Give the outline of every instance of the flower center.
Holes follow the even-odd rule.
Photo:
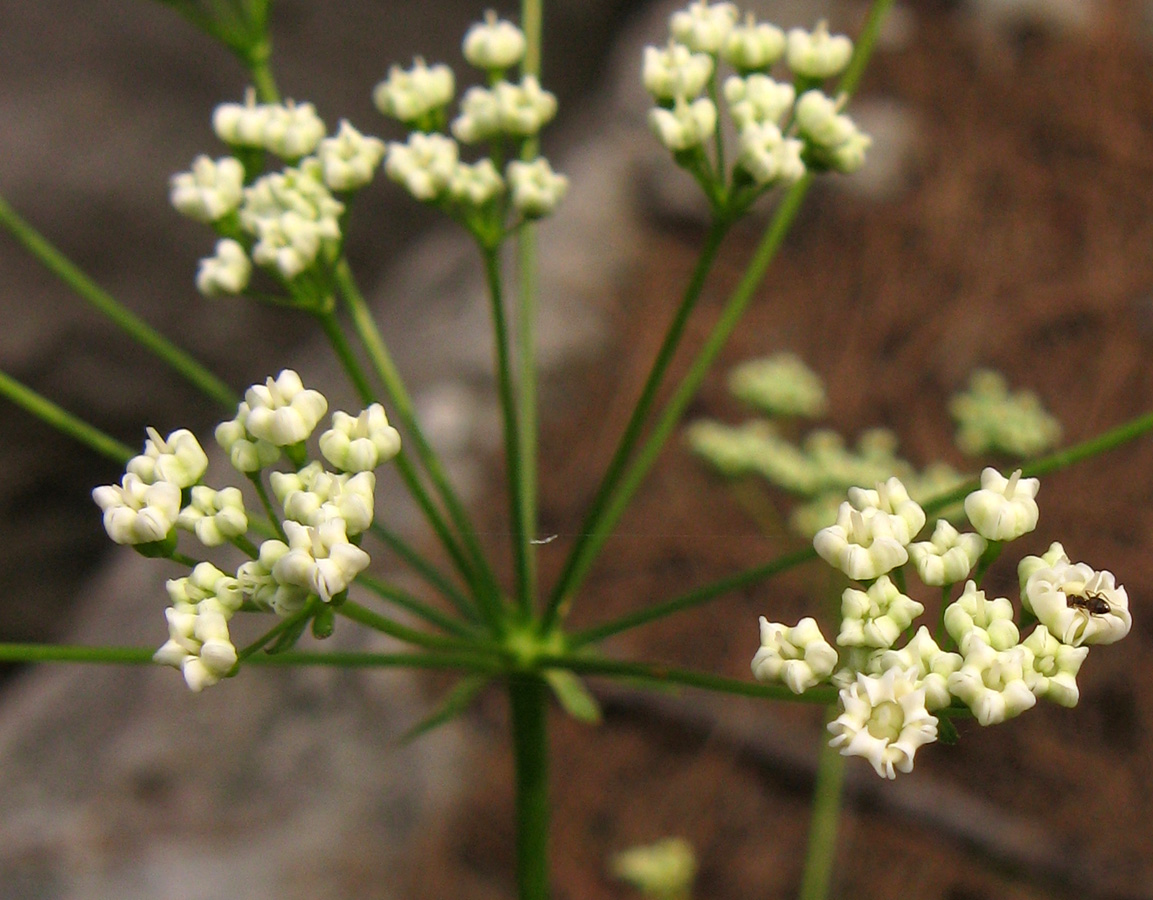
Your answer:
[[[880,703],[874,707],[866,728],[872,736],[880,740],[891,742],[896,741],[899,737],[904,724],[904,713],[899,703],[889,700]]]

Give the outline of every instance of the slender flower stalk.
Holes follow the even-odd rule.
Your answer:
[[[823,738],[820,743],[809,830],[809,836],[801,885],[798,900],[824,900],[828,897],[834,861],[844,779],[845,758]],[[825,720],[833,721],[840,711],[835,706],[830,708]]]
[[[378,522],[374,522],[369,530],[387,546],[423,580],[438,591],[470,622],[477,622],[477,613],[473,602],[431,562],[420,554],[407,542],[398,535]]]
[[[382,598],[416,615],[445,632],[466,639],[472,639],[478,636],[476,630],[460,620],[449,615],[426,603],[410,593],[396,586],[363,573],[357,578],[357,583],[361,584]]]

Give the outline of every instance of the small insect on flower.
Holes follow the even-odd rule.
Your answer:
[[[1084,595],[1068,594],[1066,598],[1067,607],[1083,609],[1092,615],[1107,615],[1111,612],[1112,608],[1105,597],[1099,593],[1086,590]]]

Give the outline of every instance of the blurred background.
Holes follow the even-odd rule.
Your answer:
[[[1042,396],[1073,444],[1151,408],[1153,382],[1153,6],[1143,0],[910,0],[897,5],[852,113],[877,142],[864,172],[816,188],[757,300],[690,414],[738,422],[745,414],[725,390],[723,370],[745,357],[791,349],[828,382],[828,424],[851,438],[874,425],[893,429],[908,460],[977,469],[954,448],[946,403],[977,367],[991,367]],[[0,898],[495,898],[512,896],[512,794],[503,697],[494,691],[468,717],[406,749],[395,740],[451,682],[399,674],[253,671],[194,698],[172,672],[53,666],[9,671],[0,691]],[[1114,572],[1129,590],[1135,629],[1121,645],[1093,650],[1079,677],[1083,700],[1073,711],[1044,704],[1000,729],[962,723],[960,744],[922,749],[915,772],[888,786],[852,759],[833,896],[937,898],[1153,898],[1153,694],[1149,690],[1153,466],[1147,441],[1042,480],[1040,526],[990,572],[987,589],[1015,597],[1015,559],[1060,539],[1073,557]],[[216,103],[242,96],[242,68],[166,7],[138,0],[0,2],[0,194],[100,284],[239,388],[289,365],[341,398],[337,370],[304,318],[196,294],[192,276],[212,237],[168,207],[166,180],[200,153],[220,154],[208,120]],[[693,264],[706,220],[693,186],[648,136],[639,73],[641,46],[664,41],[669,4],[631,0],[547,1],[544,82],[562,102],[545,150],[574,185],[558,216],[543,227],[542,533],[562,536],[541,550],[542,578],[554,578]],[[687,694],[653,697],[599,685],[608,715],[595,730],[555,716],[555,896],[575,899],[636,897],[605,870],[611,853],[672,834],[690,839],[701,861],[697,898],[794,897],[799,882],[821,711]],[[108,543],[89,492],[120,472],[5,402],[0,422],[0,639],[157,645],[164,639],[164,570]],[[467,244],[383,178],[358,199],[349,242],[351,260],[495,554],[505,548],[486,343],[479,340],[478,272]],[[222,414],[77,299],[5,235],[0,235],[0,368],[135,447],[145,427],[208,429]],[[762,534],[728,486],[673,442],[579,598],[573,621],[590,624],[774,557],[797,539]],[[273,9],[274,68],[283,93],[386,138],[399,136],[370,105],[371,86],[417,53],[465,72],[458,40],[488,3],[278,0]],[[825,576],[815,565],[685,616],[614,639],[606,651],[747,677],[760,613],[784,622],[817,612]],[[853,0],[762,0],[751,7],[776,22],[856,32],[867,5]],[[764,221],[764,210],[729,239],[692,330],[699,343],[740,274]]]

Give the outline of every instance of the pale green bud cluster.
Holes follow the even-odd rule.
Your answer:
[[[968,455],[1002,452],[1021,458],[1031,457],[1057,446],[1061,436],[1061,426],[1058,420],[1045,410],[1040,400],[1034,392],[1026,390],[1011,392],[1003,376],[991,370],[980,370],[972,374],[967,390],[952,399],[949,409],[958,426],[956,441],[958,447]]]
[[[770,416],[798,416],[806,418],[819,418],[825,414],[827,402],[823,381],[795,354],[784,352],[768,357],[748,360],[735,366],[729,374],[728,387],[733,395]]]
[[[927,518],[897,477],[870,489],[852,488],[835,524],[821,530],[812,541],[819,556],[859,584],[843,591],[836,652],[810,618],[792,628],[760,619],[761,646],[753,660],[754,675],[764,681],[781,681],[798,694],[825,681],[840,687],[841,713],[828,727],[841,754],[865,757],[883,778],[912,769],[916,748],[936,740],[940,723],[935,713],[967,707],[982,726],[1000,723],[1031,708],[1042,697],[1070,707],[1080,699],[1075,679],[1092,643],[1111,643],[1127,635],[1132,623],[1125,589],[1117,585],[1112,574],[1070,561],[1059,543],[1042,557],[1025,557],[1019,564],[1021,616],[1008,597],[989,597],[978,585],[986,567],[1001,549],[1000,542],[1017,538],[1036,526],[1036,479],[1022,479],[1019,471],[1007,478],[987,468],[980,489],[969,494],[964,507],[978,533],[963,534],[944,521],[938,521],[930,542],[913,543]],[[938,637],[947,636],[941,647],[923,625],[910,635],[925,605],[907,593],[905,568],[910,558],[925,584],[942,588]],[[953,588],[965,584],[954,600]]]
[[[690,843],[686,839],[673,837],[664,839],[649,845],[633,847],[614,855],[610,864],[611,873],[617,878],[628,883],[643,895],[654,900],[688,900],[697,871],[696,856]]]

